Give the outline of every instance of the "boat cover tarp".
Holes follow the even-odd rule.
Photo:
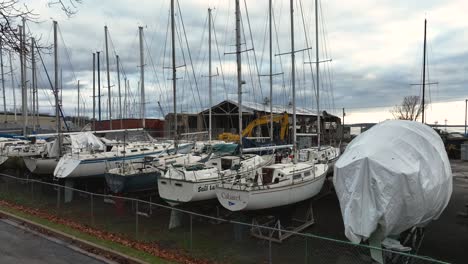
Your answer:
[[[98,150],[102,151],[105,150],[105,146],[103,142],[91,132],[82,132],[84,133],[75,134],[71,134],[70,137],[72,147],[73,151],[82,149],[93,150]]]
[[[418,122],[398,120],[390,120],[379,124],[358,136],[348,145],[346,150],[337,162],[334,171],[334,184],[339,201],[344,222],[345,234],[350,241],[357,243],[370,237],[374,231],[384,238],[393,235],[397,235],[414,226],[424,226],[432,220],[437,219],[448,204],[452,191],[452,174],[450,164],[441,138],[432,128]]]

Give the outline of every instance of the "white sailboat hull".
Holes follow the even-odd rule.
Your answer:
[[[52,175],[58,163],[58,160],[54,158],[30,158],[25,157],[23,159],[26,166],[31,173],[41,175]]]
[[[315,178],[297,183],[289,185],[273,188],[268,188],[253,190],[244,190],[230,186],[217,185],[216,194],[219,201],[225,208],[232,211],[251,210],[260,210],[288,205],[303,201],[313,197],[319,193],[324,183],[327,168],[317,170],[322,171],[321,175],[317,175]],[[325,165],[319,164],[318,166],[327,166]]]
[[[214,199],[216,199],[216,195],[215,190],[216,186],[220,181],[217,179],[200,182],[194,182],[181,180],[177,180],[159,177],[158,180],[158,189],[160,197],[164,199],[167,203],[173,206],[183,203]]]
[[[211,168],[210,169],[202,170],[195,172],[185,172],[198,176],[194,177],[188,177],[192,180],[188,180],[180,172],[180,176],[174,175],[163,175],[158,178],[158,189],[160,197],[173,206],[178,204],[206,200],[217,198],[215,190],[217,185],[223,181],[229,180],[236,176],[237,171],[229,170],[222,171],[220,175],[217,169]],[[240,172],[244,174],[254,175],[261,171],[260,167],[270,164],[273,160],[271,154],[265,159],[253,156],[248,160],[243,161],[246,165]],[[217,161],[218,165],[221,161]]]
[[[122,159],[109,159],[87,160],[81,160],[64,156],[60,160],[57,165],[54,171],[54,176],[58,178],[68,178],[89,177],[104,176],[106,171],[112,169],[117,168],[118,164],[122,162]],[[139,157],[134,159],[127,158],[124,160],[135,161],[142,161],[143,157]]]

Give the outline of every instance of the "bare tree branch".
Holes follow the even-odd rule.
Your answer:
[[[25,19],[26,21],[35,23],[39,22],[39,14],[36,13],[20,0],[0,0],[0,36],[3,50],[17,53],[21,52],[19,27],[22,23],[22,19]],[[82,3],[82,0],[46,0],[49,6],[59,5],[62,11],[69,17],[77,13],[77,5]],[[35,37],[38,48],[48,50],[50,46],[46,47],[40,44],[40,37],[36,37],[27,30],[26,30],[25,43],[23,53],[28,55],[30,46],[29,40],[30,42],[31,37]]]
[[[405,96],[402,103],[403,104],[395,106],[390,112],[391,112],[395,119],[406,120],[411,120],[416,121],[420,116],[422,112],[422,110],[421,101],[419,96]]]

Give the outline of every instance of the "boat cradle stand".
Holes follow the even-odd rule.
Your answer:
[[[315,223],[314,215],[313,212],[312,201],[310,201],[305,212],[305,214],[300,217],[292,217],[291,226],[287,227],[282,226],[281,222],[278,218],[273,216],[269,216],[265,218],[256,218],[258,217],[252,219],[252,226],[250,232],[251,235],[257,238],[279,243],[281,243],[285,240],[293,235],[302,231]],[[260,220],[264,219],[264,221]]]

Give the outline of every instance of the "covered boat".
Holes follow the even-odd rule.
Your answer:
[[[397,120],[390,120],[377,125],[360,135],[351,142],[344,153],[336,163],[334,173],[334,185],[339,200],[345,228],[345,234],[350,241],[357,243],[368,239],[381,241],[389,237],[396,236],[413,227],[422,227],[439,217],[449,202],[452,191],[452,174],[450,164],[442,141],[438,134],[430,127],[417,122]]]

